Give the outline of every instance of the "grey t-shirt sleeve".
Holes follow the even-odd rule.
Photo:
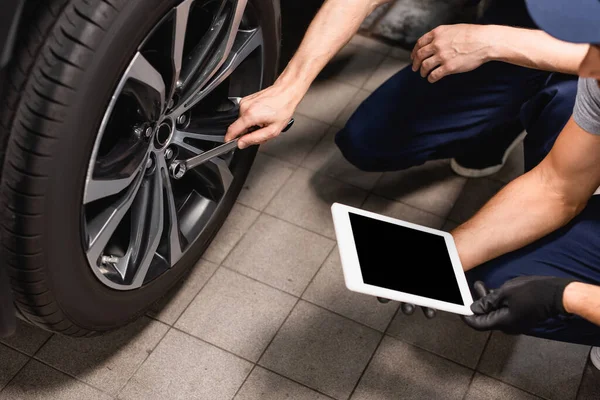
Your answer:
[[[573,115],[574,121],[583,129],[591,134],[600,135],[600,88],[597,81],[591,78],[579,78],[577,95]]]

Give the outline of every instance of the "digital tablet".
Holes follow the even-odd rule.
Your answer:
[[[473,301],[452,235],[449,233],[340,204],[336,203],[331,207],[346,286],[349,290],[383,298],[432,308],[462,315],[471,315],[470,305]]]

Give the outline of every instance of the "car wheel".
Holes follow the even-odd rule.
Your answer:
[[[33,3],[21,31],[0,121],[0,138],[3,150],[0,192],[2,203],[2,247],[19,313],[27,320],[42,327],[71,336],[87,336],[115,329],[142,315],[187,273],[200,257],[228,215],[240,191],[256,154],[256,147],[219,156],[187,172],[180,180],[171,177],[170,163],[197,155],[222,143],[226,129],[238,117],[238,99],[273,82],[277,69],[279,38],[278,6],[272,0],[52,0]]]

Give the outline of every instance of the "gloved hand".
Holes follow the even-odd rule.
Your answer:
[[[401,302],[401,308],[402,312],[406,315],[412,315],[416,309],[415,305],[408,303]],[[422,310],[426,318],[430,319],[436,317],[436,310],[432,308],[425,307],[421,307],[421,311]],[[380,303],[387,303],[391,300],[378,297],[377,298]]]
[[[480,298],[471,305],[471,309],[474,315],[462,317],[464,321],[473,328],[480,331],[491,330],[498,330],[511,334],[517,334],[526,333],[539,324],[548,319],[566,313],[563,303],[563,294],[566,287],[573,279],[539,276],[523,276],[511,280],[503,284],[499,289],[488,291],[482,282],[476,282],[474,288]]]

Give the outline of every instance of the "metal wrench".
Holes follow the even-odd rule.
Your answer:
[[[225,154],[237,148],[239,137],[231,141],[207,151],[201,154],[185,160],[177,160],[172,162],[169,168],[171,175],[174,179],[181,179],[187,171],[196,167],[215,157]],[[282,131],[285,132],[289,130],[295,122],[293,117]],[[253,128],[248,133],[258,129],[260,128]]]

